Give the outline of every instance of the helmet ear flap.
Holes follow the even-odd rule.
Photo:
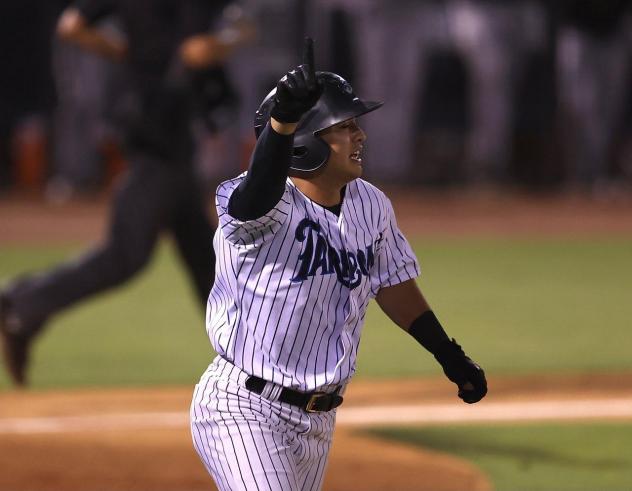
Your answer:
[[[314,135],[296,135],[294,143],[294,149],[290,169],[297,171],[309,172],[317,169],[326,163],[330,155],[330,148],[328,144],[320,138]]]

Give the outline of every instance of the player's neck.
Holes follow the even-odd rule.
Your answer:
[[[342,194],[341,192],[344,185],[329,185],[325,186],[318,178],[307,179],[299,177],[293,176],[291,178],[296,187],[306,196],[313,201],[325,207],[334,206],[340,203],[342,199]]]

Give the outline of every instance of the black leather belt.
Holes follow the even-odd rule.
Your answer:
[[[306,393],[287,388],[283,388],[279,394],[278,401],[297,406],[303,409],[307,412],[324,412],[329,411],[341,405],[344,398],[336,393],[312,392]],[[249,390],[260,395],[263,391],[267,383],[267,381],[259,377],[253,376],[249,376],[246,380],[245,386]]]

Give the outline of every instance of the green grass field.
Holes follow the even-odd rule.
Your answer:
[[[458,456],[470,461],[492,477],[496,491],[622,491],[632,489],[632,425],[610,423],[592,424],[555,424],[503,425],[460,427],[389,429],[371,431],[373,435],[443,452]]]
[[[632,320],[632,238],[613,240],[486,240],[416,241],[415,246],[424,273],[419,284],[450,334],[491,374],[632,370],[630,347]],[[213,356],[205,331],[203,316],[196,306],[186,278],[170,245],[164,244],[144,274],[119,289],[90,300],[59,315],[36,346],[32,375],[33,388],[177,384],[193,385]],[[596,424],[466,426],[382,431],[379,435],[429,447],[465,457],[489,473],[498,490],[615,491],[632,489],[632,425]],[[373,306],[369,311],[358,363],[358,377],[409,377],[442,373],[435,361]],[[68,257],[81,248],[0,248],[0,283],[26,270],[36,271]],[[9,387],[5,374],[0,373],[0,391]]]
[[[55,318],[36,345],[31,375],[33,387],[110,386],[164,384],[191,384],[202,372],[213,355],[205,330],[203,314],[196,305],[192,290],[177,257],[169,245],[160,247],[148,268],[130,282],[117,289],[96,297],[63,312]],[[73,256],[82,249],[54,248],[29,248],[3,249],[0,258],[0,277],[9,277],[13,274],[29,270],[35,271]],[[7,387],[8,383],[3,372],[0,386]]]
[[[629,342],[632,323],[631,281],[632,273],[632,243],[631,239],[583,241],[507,240],[417,241],[415,248],[422,266],[421,287],[446,328],[490,374],[577,371],[632,370]],[[32,377],[34,387],[59,387],[85,385],[188,384],[200,374],[213,354],[206,337],[202,312],[196,306],[186,277],[169,243],[160,248],[147,270],[123,287],[94,298],[59,315],[36,346]],[[440,374],[437,364],[410,337],[391,323],[373,303],[368,315],[358,365],[358,377],[383,377]],[[10,248],[0,249],[0,282],[26,270],[37,271],[72,255],[82,249],[32,247]],[[3,373],[0,377],[0,388],[8,386]]]
[[[553,371],[604,371],[616,369],[632,369],[629,345],[632,320],[632,239],[583,241],[557,240],[468,240],[445,242],[417,242],[415,248],[422,268],[421,287],[444,326],[489,373],[517,373]],[[366,333],[360,353],[359,374],[369,376],[405,376],[437,372],[434,361],[425,358],[404,333],[392,334],[395,329],[375,305],[368,315]]]

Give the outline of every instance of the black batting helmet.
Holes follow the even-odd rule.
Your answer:
[[[361,100],[355,95],[351,86],[347,81],[338,75],[330,72],[316,72],[317,81],[323,85],[323,92],[317,103],[300,119],[294,138],[294,151],[290,168],[299,171],[313,171],[325,164],[330,154],[330,147],[316,133],[344,121],[365,114],[382,106],[383,102],[365,101]],[[257,139],[269,120],[274,103],[275,88],[266,97],[255,114],[254,127]]]

